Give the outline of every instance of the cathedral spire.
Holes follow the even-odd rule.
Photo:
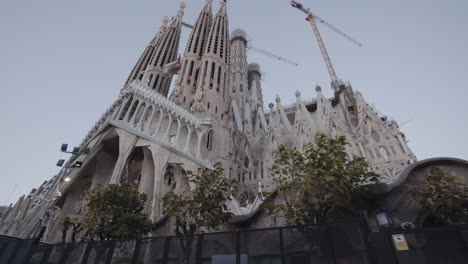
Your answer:
[[[182,22],[182,18],[186,5],[184,2],[180,4],[180,9],[177,16],[173,18],[167,29],[163,32],[156,42],[155,47],[155,51],[152,56],[144,75],[143,80],[148,87],[149,88],[155,90],[161,94],[167,96],[174,72],[170,72],[170,68],[177,60],[178,50],[179,46]],[[164,30],[163,26],[162,30]]]
[[[171,20],[167,16],[162,19],[162,24],[160,27],[160,31],[156,33],[156,34],[150,43],[148,44],[143,53],[131,72],[123,88],[123,89],[127,88],[130,83],[136,79],[140,79],[141,80],[150,60],[154,54],[155,48],[159,43],[163,34],[167,29],[167,23]]]
[[[212,13],[212,7],[211,0],[209,0],[201,11],[192,31],[189,38],[189,42],[187,44],[184,56],[182,59],[181,64],[180,74],[174,90],[174,102],[188,109],[190,108],[193,101],[200,73],[201,59],[204,54],[205,49],[213,18]]]
[[[200,79],[198,84],[194,103],[191,110],[203,113],[207,116],[223,119],[223,113],[228,111],[227,107],[228,105],[227,101],[229,97],[228,86],[229,80],[229,56],[230,52],[229,33],[227,12],[225,2],[222,1],[221,6],[214,19],[207,41],[205,52],[202,58]]]

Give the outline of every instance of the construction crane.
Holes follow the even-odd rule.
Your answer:
[[[298,66],[298,63],[295,62],[285,58],[279,56],[264,50],[248,45],[247,48],[249,50],[257,52],[262,54],[276,59],[292,65],[294,66]]]
[[[298,9],[307,15],[306,19],[311,25],[320,49],[328,71],[332,81],[332,84],[335,86],[339,80],[336,73],[322,38],[316,22],[317,21],[325,25],[335,32],[339,34],[358,46],[362,48],[362,44],[352,38],[313,13],[309,9],[304,8],[303,5],[294,0],[290,2],[292,6]],[[337,89],[336,87],[333,88]]]
[[[279,56],[264,50],[248,45],[247,48],[249,50],[257,52],[262,54],[284,62],[290,64],[294,66],[298,66],[298,63],[295,62],[285,58]],[[194,26],[185,22],[181,22],[183,26],[192,30],[194,29]]]

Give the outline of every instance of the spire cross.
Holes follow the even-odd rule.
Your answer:
[[[180,7],[179,12],[178,10],[178,15],[179,17],[183,17],[184,15],[184,10],[187,5],[185,2],[182,2],[179,7]]]
[[[220,1],[222,5],[226,5],[227,4],[227,0],[222,0]]]
[[[161,27],[160,28],[161,32],[165,32],[167,29],[167,25],[170,20],[168,16],[166,16],[162,19],[162,23],[163,23]]]

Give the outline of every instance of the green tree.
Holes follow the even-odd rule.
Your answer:
[[[63,218],[62,223],[62,242],[65,243],[66,241],[68,231],[71,227],[72,232],[71,237],[71,242],[76,242],[76,237],[84,228],[82,224],[78,219],[78,217],[74,217],[72,218],[67,216]]]
[[[193,189],[180,193],[169,192],[163,198],[163,209],[167,214],[175,219],[175,233],[179,238],[180,244],[184,254],[183,261],[188,264],[192,249],[193,234],[200,233],[211,230],[219,230],[219,227],[229,219],[233,215],[227,209],[226,204],[231,198],[231,193],[235,191],[237,187],[236,181],[223,177],[223,168],[218,168],[213,171],[201,168],[196,172],[188,171],[188,179]]]
[[[121,238],[134,238],[143,236],[152,230],[152,224],[147,215],[143,212],[146,200],[146,194],[139,193],[136,185],[124,181],[119,184],[111,184],[107,186],[98,185],[85,193],[85,204],[83,209],[84,215],[83,225],[86,232],[84,238],[91,240],[97,239],[102,240]]]
[[[353,194],[364,191],[366,185],[378,182],[378,175],[370,171],[364,158],[355,156],[351,160],[347,160],[345,149],[347,143],[345,137],[330,138],[323,134],[318,133],[315,138],[315,144],[308,144],[303,153],[296,149],[289,149],[280,144],[275,151],[275,160],[271,172],[274,180],[278,187],[277,191],[266,200],[262,207],[266,212],[275,216],[284,216],[289,224],[299,225],[312,224],[326,220],[331,212],[336,212],[350,203]],[[280,199],[275,199],[276,194]]]
[[[468,224],[468,189],[459,181],[459,177],[454,177],[448,175],[438,167],[431,167],[429,173],[425,175],[424,181],[419,186],[415,187],[411,190],[414,199],[418,202],[434,216],[438,223],[451,225],[458,224]]]

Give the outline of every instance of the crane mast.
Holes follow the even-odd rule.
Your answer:
[[[310,23],[312,28],[319,47],[321,52],[328,71],[328,72],[333,83],[334,83],[339,80],[338,79],[337,75],[330,58],[327,50],[324,43],[314,18],[312,14],[309,13],[308,17],[306,18],[309,22]]]
[[[339,89],[336,87],[339,80],[330,58],[322,37],[319,30],[317,25],[316,20],[325,25],[337,33],[341,35],[360,47],[363,45],[346,34],[342,32],[318,16],[314,14],[308,9],[304,8],[302,4],[296,1],[292,0],[291,5],[307,15],[306,20],[310,23],[322,55],[325,63],[333,85],[335,89]]]

